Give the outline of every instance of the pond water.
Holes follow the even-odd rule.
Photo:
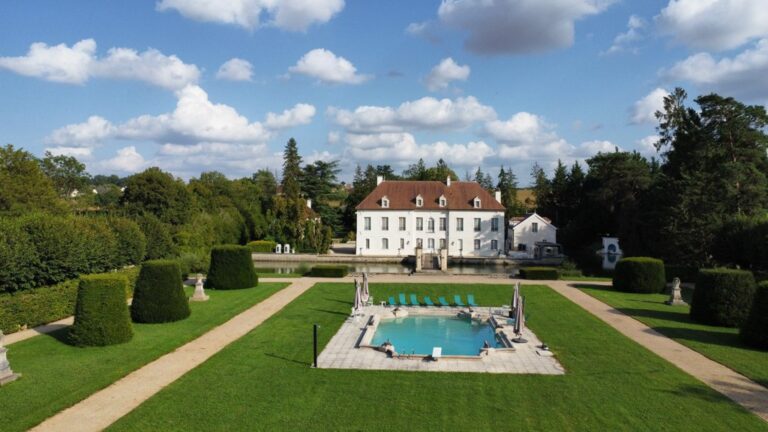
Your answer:
[[[368,263],[356,262],[354,263],[340,263],[348,266],[351,272],[356,273],[368,272],[366,273],[406,274],[412,272],[412,266],[408,264],[396,263]],[[257,273],[273,273],[282,274],[301,273],[307,271],[319,263],[314,262],[254,262]],[[487,265],[450,265],[447,271],[452,274],[494,274],[499,273],[516,274],[518,270],[515,266],[509,265],[506,266],[493,264]]]

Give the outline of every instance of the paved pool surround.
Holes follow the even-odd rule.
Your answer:
[[[318,368],[346,369],[395,370],[443,372],[460,372],[526,374],[561,375],[566,372],[550,351],[540,350],[542,343],[527,327],[522,334],[527,343],[515,343],[511,326],[507,325],[501,308],[477,307],[471,311],[467,308],[451,307],[414,307],[366,306],[360,315],[348,317],[318,357]],[[436,361],[425,355],[399,355],[391,356],[370,344],[379,322],[383,319],[399,318],[405,316],[455,316],[460,314],[465,315],[472,314],[476,319],[485,320],[491,319],[505,347],[484,350],[476,356],[444,356]],[[397,342],[393,341],[397,350]]]

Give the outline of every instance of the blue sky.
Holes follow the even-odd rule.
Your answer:
[[[421,157],[430,163],[443,156],[460,174],[480,166],[495,173],[500,165],[511,166],[525,185],[533,162],[551,169],[559,158],[568,163],[617,147],[652,155],[655,127],[652,117],[666,91],[680,85],[694,95],[714,90],[759,105],[768,99],[768,12],[763,0],[463,0],[425,1],[299,0],[235,0],[224,2],[189,0],[71,2],[31,0],[0,3],[0,130],[3,140],[42,156],[46,150],[78,156],[92,173],[128,174],[156,165],[186,179],[214,169],[233,177],[247,176],[261,167],[279,171],[281,149],[288,137],[295,136],[305,160],[340,159],[346,181],[356,164],[391,164],[399,170]]]

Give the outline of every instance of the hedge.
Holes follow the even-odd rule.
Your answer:
[[[703,269],[699,271],[692,299],[690,314],[691,318],[704,324],[733,327],[741,325],[749,315],[756,286],[754,278],[750,271],[718,268],[716,269]]]
[[[338,278],[346,276],[348,274],[349,270],[348,266],[342,265],[320,264],[315,266],[309,271],[309,275],[313,277],[327,277]]]
[[[768,281],[759,284],[754,297],[750,313],[741,328],[740,335],[743,341],[747,344],[756,348],[768,350]]]
[[[133,331],[126,302],[127,288],[128,283],[125,276],[114,274],[84,276],[80,279],[76,306],[74,323],[69,332],[69,338],[72,344],[80,346],[103,346],[124,343],[132,339]]]
[[[663,261],[658,259],[647,257],[631,257],[621,259],[618,261],[614,270],[613,283],[613,287],[617,290],[625,292],[642,293],[660,293],[665,291],[666,285],[665,269]]]
[[[175,246],[168,227],[152,214],[147,214],[137,219],[137,221],[147,241],[145,259],[158,259],[170,257],[175,254]]]
[[[137,223],[129,219],[113,217],[108,220],[110,226],[116,236],[118,252],[118,259],[117,266],[134,265],[141,263],[146,253],[147,241],[145,236]]]
[[[79,280],[73,279],[58,284],[7,294],[0,294],[0,330],[7,334],[19,331],[22,326],[33,327],[62,319],[73,315],[75,311]],[[128,278],[128,298],[132,295],[133,287],[139,271],[138,266],[116,272]]]
[[[252,261],[250,249],[244,246],[230,245],[223,245],[219,246],[214,246],[211,251],[211,256],[210,269],[206,279],[206,287],[217,289],[239,289],[255,287],[258,283],[258,278]]]
[[[275,241],[265,240],[258,240],[247,243],[249,244],[246,245],[250,248],[251,252],[260,253],[267,253],[274,252],[276,248],[277,243]]]
[[[39,265],[39,259],[36,248],[28,234],[22,229],[21,224],[15,220],[0,218],[0,292],[12,292],[34,288],[37,284],[37,269]]]
[[[175,261],[169,260],[156,260],[144,262],[135,285],[133,300],[130,309],[132,321],[142,323],[158,323],[178,321],[187,318],[190,314],[189,302],[182,285],[180,265]]]
[[[524,279],[535,280],[555,280],[559,279],[559,274],[557,268],[551,267],[524,267],[519,270],[519,276]]]

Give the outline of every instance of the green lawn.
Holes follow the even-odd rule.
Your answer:
[[[670,306],[663,303],[670,296],[662,294],[639,294],[618,292],[609,287],[590,285],[577,285],[585,292],[611,306],[647,325],[657,331],[738,372],[768,388],[768,352],[749,348],[742,344],[738,335],[738,329],[703,325],[691,320],[689,316],[690,306]],[[684,298],[690,302],[689,292],[683,291]]]
[[[268,278],[299,278],[304,276],[303,274],[299,273],[257,273],[259,279]]]
[[[310,369],[312,323],[320,324],[321,347],[325,345],[348,315],[353,295],[352,285],[324,283],[315,286],[276,315],[143,404],[111,427],[118,431],[177,430],[296,430],[525,430],[548,431],[767,431],[766,423],[627,338],[549,288],[542,286],[524,286],[532,330],[555,351],[568,374],[560,376]],[[483,305],[505,305],[511,296],[511,285],[370,285],[376,300],[401,292],[431,295],[475,294],[476,300]]]
[[[135,336],[129,343],[107,347],[77,348],[62,342],[66,335],[66,328],[48,335],[41,335],[9,346],[9,359],[15,372],[23,373],[22,379],[0,389],[0,430],[5,432],[26,430],[61,410],[72,405],[153,360],[192,340],[285,287],[288,283],[264,283],[255,288],[242,290],[222,291],[207,290],[211,300],[203,303],[191,303],[192,315],[183,321],[165,324],[134,324]],[[187,287],[187,293],[192,294],[193,288]]]

